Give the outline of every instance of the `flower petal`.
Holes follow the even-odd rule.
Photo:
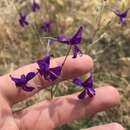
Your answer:
[[[60,66],[58,66],[54,68],[50,68],[50,71],[56,75],[59,76],[61,72],[62,67]]]
[[[20,86],[26,84],[26,80],[25,76],[22,75],[21,78],[16,78],[10,75],[11,80],[13,80],[14,81],[16,86]]]
[[[24,91],[30,92],[34,90],[36,88],[32,87],[28,87],[27,85],[23,85],[22,88]]]
[[[63,35],[60,35],[56,37],[57,41],[60,42],[64,43],[69,44],[69,40],[67,36]]]
[[[93,82],[92,73],[87,80],[82,83],[83,86],[86,90],[89,97],[93,97],[95,94],[96,93],[94,88],[93,87]]]
[[[44,21],[41,27],[41,32],[42,30],[48,33],[51,32],[51,21],[50,20],[46,20],[45,23]]]
[[[37,63],[39,67],[39,69],[38,69],[40,73],[40,74],[47,73],[45,72],[49,71],[50,61],[50,55],[45,55],[47,56],[43,57],[43,59],[38,60]]]
[[[75,78],[72,82],[77,85],[82,86],[83,81],[79,78]]]
[[[119,23],[123,25],[124,23],[125,25],[125,18],[120,17],[120,19]]]
[[[28,81],[32,79],[36,76],[37,73],[33,72],[29,72],[26,76],[26,80]]]
[[[125,18],[127,17],[128,13],[128,12],[130,8],[129,8],[123,12],[119,11],[120,10],[114,11],[113,12],[119,17],[120,21],[120,24],[124,24],[125,22]]]
[[[92,88],[93,86],[93,81],[92,74],[91,74],[88,79],[83,82],[82,84],[84,87],[85,88]]]
[[[85,90],[81,92],[78,96],[79,99],[84,99],[86,95],[86,90]]]
[[[123,12],[117,11],[115,11],[115,14],[120,17],[124,18],[127,17],[129,9],[129,8]]]
[[[19,15],[20,19],[19,17],[19,23],[21,27],[25,27],[23,26],[28,25],[28,23],[26,19],[26,15],[21,13],[20,11]]]
[[[75,45],[72,46],[73,57],[71,58],[76,58],[78,54],[82,55],[82,51]]]
[[[92,87],[90,88],[85,89],[87,90],[87,95],[88,93],[89,97],[93,97],[96,93],[95,89]]]
[[[51,68],[49,70],[49,80],[53,81],[56,80],[61,73],[61,68],[62,70],[61,66],[57,66],[59,67]]]
[[[73,45],[80,44],[82,39],[83,26],[80,26],[78,30],[72,37],[70,40],[70,44]]]
[[[32,11],[35,12],[40,9],[40,5],[34,0],[33,0],[32,7]]]
[[[48,80],[51,81],[53,81],[57,79],[58,77],[58,76],[51,72],[50,72],[48,76]]]

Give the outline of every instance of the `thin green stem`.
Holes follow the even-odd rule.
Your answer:
[[[55,86],[52,86],[50,91],[51,95],[51,99],[53,99],[54,96],[53,91],[53,87]]]
[[[103,14],[104,9],[105,5],[104,1],[102,1],[103,3],[99,14],[97,18],[96,17],[96,21],[99,21],[97,23],[97,27],[94,34],[93,33],[93,38],[94,40],[91,42],[93,43],[97,34],[100,29],[101,25],[102,14]]]
[[[52,40],[50,39],[48,39],[47,46],[47,54],[49,54],[51,50],[50,45],[52,42]]]
[[[51,98],[52,99],[56,96],[56,92],[58,87],[57,82],[56,84],[52,86],[50,90]]]
[[[70,52],[72,47],[72,45],[70,45],[65,57],[65,58],[62,64],[62,69],[64,65]]]
[[[61,69],[61,71],[66,61],[69,54],[71,50],[72,46],[70,45],[65,57],[65,58],[62,64]],[[50,91],[51,97],[52,100],[54,96],[54,95],[56,91],[57,87],[56,87],[54,91],[53,90],[54,86],[53,85]],[[59,79],[60,77],[61,76],[56,77]],[[53,95],[53,93],[54,93],[54,94]]]

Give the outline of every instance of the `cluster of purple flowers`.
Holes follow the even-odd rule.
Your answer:
[[[38,67],[40,68],[37,68],[37,72],[30,72],[25,75],[26,74],[23,74],[18,78],[11,75],[10,76],[10,77],[17,87],[21,88],[25,91],[30,92],[34,90],[35,88],[31,86],[28,85],[28,82],[34,78],[37,74],[40,74],[44,79],[45,80],[50,81],[54,81],[59,78],[60,75],[62,71],[63,63],[61,66],[51,67],[50,66],[50,62],[51,56],[48,52],[42,59],[38,60],[37,61]],[[83,26],[81,25],[77,31],[69,38],[65,35],[59,35],[55,37],[52,38],[52,39],[65,44],[71,47],[73,55],[72,59],[73,58],[77,58],[78,55],[82,56],[82,52],[79,47],[79,44],[80,46],[82,40]],[[95,91],[93,87],[93,81],[92,72],[89,77],[84,81],[79,78],[72,79],[74,80],[71,82],[83,88],[83,91],[79,94],[78,98],[80,99],[84,99],[87,96],[92,97],[95,95]],[[43,22],[41,27],[39,28],[42,30],[47,33],[51,32],[51,21],[49,20],[47,20]],[[114,11],[114,12],[120,19],[120,23],[124,25],[125,19],[127,16],[129,8],[124,12]],[[20,26],[23,27],[27,26],[29,23],[27,20],[27,15],[20,12],[19,15],[20,16],[19,21]],[[32,11],[35,12],[40,9],[40,5],[34,0],[33,0],[32,7]],[[50,40],[49,37],[48,40]],[[68,56],[67,54],[66,58]]]
[[[61,66],[53,67],[55,68],[50,68],[50,60],[51,56],[49,55],[47,55],[41,59],[37,61],[37,63],[39,67],[39,68],[36,69],[39,71],[35,72],[30,72],[26,75],[24,74],[19,77],[21,78],[13,77],[11,74],[10,76],[13,81],[14,81],[16,86],[20,87],[24,90],[29,92],[33,90],[34,88],[27,85],[28,82],[35,77],[38,73],[43,77],[44,77],[44,79],[49,81],[53,81],[57,79],[61,72]]]
[[[21,75],[20,78],[14,77],[11,74],[10,76],[13,81],[14,81],[16,86],[19,87],[20,87],[25,91],[29,92],[34,90],[34,88],[30,86],[27,85],[29,81],[33,79],[37,74],[39,74],[45,79],[43,80],[54,81],[60,76],[62,69],[63,66],[57,66],[52,68],[50,67],[50,63],[51,55],[49,54],[45,54],[47,55],[42,58],[43,59],[37,60],[38,67],[40,67],[36,69],[39,71],[35,72],[30,72],[26,75]],[[70,46],[72,46],[73,56],[72,58],[76,58],[78,54],[82,54],[81,50],[79,49],[77,45],[79,45],[81,42],[82,38],[83,26],[80,26],[78,30],[70,39],[68,38],[64,35],[60,35],[56,38],[58,42],[64,43]],[[92,74],[84,83],[79,79],[77,79],[77,78],[73,80],[73,83],[78,85],[83,86],[84,90],[79,96],[80,100],[81,99],[85,98],[85,95],[90,95],[88,96],[93,97],[95,95],[95,91],[93,87],[93,85]],[[47,25],[46,29],[48,27]]]

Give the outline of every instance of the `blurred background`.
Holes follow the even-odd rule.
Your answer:
[[[71,37],[72,35],[82,23],[84,27],[84,31],[82,45],[80,46],[85,54],[89,55],[93,58],[95,62],[94,73],[95,87],[97,87],[106,84],[111,84],[115,86],[119,91],[122,97],[122,100],[120,105],[111,109],[107,111],[98,113],[89,117],[79,120],[73,122],[62,127],[56,130],[77,130],[95,125],[113,122],[118,122],[120,123],[129,130],[130,128],[130,11],[126,20],[126,24],[122,26],[119,22],[118,17],[114,14],[112,10],[119,10],[123,11],[130,7],[130,0],[74,0],[37,0],[42,8],[34,14],[31,10],[31,0],[0,0],[0,75],[7,73],[16,69],[24,65],[35,62],[39,58],[43,56],[46,52],[47,40],[42,37],[47,36],[56,36],[59,34],[65,34]],[[27,107],[46,98],[49,94],[47,90],[43,90],[27,100],[14,105],[13,110],[14,111]],[[79,90],[79,88],[67,82],[64,82],[54,86],[57,87],[56,96],[65,95],[72,93]],[[50,47],[54,49],[51,50],[55,57],[65,55],[67,48],[64,44],[55,43]],[[40,27],[43,21],[47,20],[50,19],[52,23],[52,30],[50,34],[43,33],[39,33],[34,27]],[[28,20],[30,24],[24,28],[20,27],[19,22],[18,24],[19,15],[18,15],[20,11],[25,11],[28,15]]]

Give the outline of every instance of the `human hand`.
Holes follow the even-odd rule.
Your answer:
[[[38,75],[32,80],[31,80],[30,84],[36,88],[36,89],[35,89],[31,92],[26,92],[17,88],[14,83],[9,76],[11,74],[9,74],[2,76],[0,78],[0,84],[1,82],[0,89],[0,130],[51,130],[57,127],[59,127],[66,123],[70,122],[76,119],[96,113],[96,112],[104,110],[109,108],[117,104],[119,104],[120,101],[119,94],[115,88],[110,86],[106,86],[102,87],[96,89],[96,95],[92,98],[88,98],[81,100],[78,99],[77,96],[80,93],[77,93],[70,95],[59,97],[55,97],[54,99],[50,100],[45,100],[41,102],[22,110],[18,112],[13,113],[11,110],[12,105],[27,98],[32,96],[40,90],[36,87],[39,86],[43,89],[53,83],[54,82],[49,82],[44,80]],[[93,65],[93,61],[92,60],[89,56],[85,55],[82,56],[75,59],[68,57],[65,63],[63,68],[61,78],[62,76],[62,80],[74,78],[82,75],[88,72],[92,69]],[[32,71],[36,71],[38,67],[37,64],[33,63],[35,64],[28,65],[21,68],[11,73],[13,75],[19,76],[19,75],[28,73],[28,72]],[[122,126],[116,123],[85,129],[88,130],[123,130]],[[57,58],[51,61],[52,67],[53,65],[54,64],[61,65],[64,59],[62,56],[61,58]]]

